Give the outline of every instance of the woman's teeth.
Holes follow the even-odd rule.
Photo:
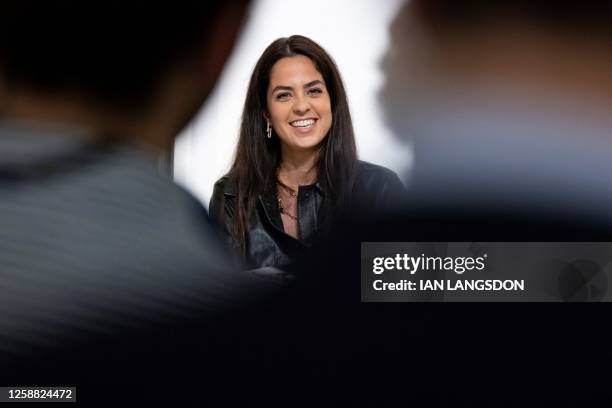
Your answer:
[[[290,123],[291,126],[298,127],[307,127],[312,125],[316,122],[315,121],[314,119],[308,119],[306,120],[301,120],[295,121]]]

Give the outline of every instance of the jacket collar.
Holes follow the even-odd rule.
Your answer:
[[[223,193],[226,195],[235,197],[237,194],[237,187],[235,181],[232,179],[228,178],[226,182],[224,184]],[[317,181],[314,186],[324,197],[325,195],[325,190],[319,181]],[[267,197],[268,200],[271,197]],[[275,202],[275,197],[274,200]]]
[[[276,196],[273,194],[263,194],[258,197],[258,201],[261,206],[268,221],[272,225],[281,232],[284,232],[284,230]],[[228,178],[225,181],[223,188],[223,195],[234,197],[237,195],[237,186],[235,180]]]
[[[284,232],[284,229],[276,195],[270,194],[263,194],[259,196],[259,201],[269,222],[277,229],[282,232]]]

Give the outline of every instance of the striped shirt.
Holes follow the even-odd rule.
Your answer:
[[[31,126],[5,122],[0,124],[0,353],[14,353],[35,345],[52,345],[72,336],[111,331],[143,323],[169,319],[189,313],[223,309],[242,299],[252,283],[243,281],[232,269],[230,260],[218,242],[203,209],[195,199],[159,171],[156,158],[152,155],[129,146],[103,146],[90,143],[86,130]]]

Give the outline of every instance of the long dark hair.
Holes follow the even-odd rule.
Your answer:
[[[227,176],[237,185],[237,201],[230,232],[239,243],[242,250],[245,251],[245,239],[251,215],[255,208],[260,195],[276,193],[277,169],[281,160],[280,140],[275,135],[269,140],[266,136],[267,124],[263,114],[267,109],[267,101],[266,97],[272,66],[282,58],[300,55],[308,57],[322,76],[330,96],[332,115],[332,125],[327,135],[321,143],[317,165],[317,173],[318,181],[325,194],[323,214],[329,215],[323,222],[328,225],[330,219],[342,213],[349,205],[355,177],[357,155],[353,129],[346,93],[338,68],[333,60],[322,47],[307,37],[296,35],[290,37],[277,39],[268,46],[259,59],[251,75],[242,116],[239,139],[233,164]]]

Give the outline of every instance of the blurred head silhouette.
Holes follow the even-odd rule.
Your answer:
[[[165,3],[120,2],[86,3],[73,1],[51,2],[10,1],[0,5],[0,114],[5,118],[84,125],[101,133],[118,135],[135,143],[155,149],[168,149],[172,144],[175,136],[197,110],[212,88],[229,53],[248,2],[243,1],[221,2],[188,2],[170,6]]]
[[[612,184],[608,182],[612,149],[612,122],[608,118],[612,102],[612,90],[610,48],[612,44],[612,5],[598,1],[549,1],[413,0],[403,6],[391,27],[392,43],[383,62],[386,82],[381,94],[388,121],[397,137],[412,142],[415,150],[415,164],[411,177],[413,193],[429,200],[491,204],[507,208],[526,205],[533,208],[555,208],[564,211],[604,215],[612,199]]]

